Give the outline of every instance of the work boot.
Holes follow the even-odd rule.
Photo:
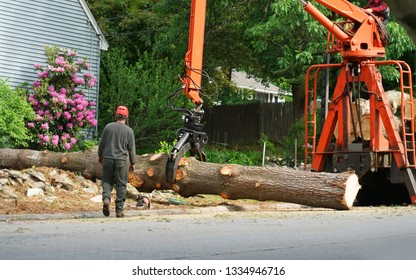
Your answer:
[[[117,212],[116,215],[117,218],[124,218],[124,213],[122,212]]]
[[[102,211],[104,216],[108,217],[110,214],[110,203],[108,201],[104,201],[103,204],[103,209]]]

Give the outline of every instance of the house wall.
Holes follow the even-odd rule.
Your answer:
[[[82,7],[79,0],[0,0],[0,77],[9,79],[9,85],[16,86],[24,82],[31,83],[37,79],[36,72],[34,68],[34,63],[46,64],[45,45],[56,45],[62,48],[70,48],[78,51],[80,59],[86,57],[90,62],[91,67],[90,71],[98,78],[100,62],[100,40],[93,26]],[[98,102],[98,82],[97,86],[85,92],[87,100]]]

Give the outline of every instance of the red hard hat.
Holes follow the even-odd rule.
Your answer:
[[[127,118],[128,116],[128,108],[124,106],[120,106],[117,108],[116,115],[121,115]]]

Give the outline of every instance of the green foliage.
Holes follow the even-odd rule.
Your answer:
[[[160,0],[131,0],[127,1],[123,0],[110,1],[106,0],[88,0],[87,2],[107,40],[110,46],[126,49],[126,57],[131,63],[137,60],[139,52],[151,51],[157,42],[156,38],[158,34],[164,34],[162,30],[164,26],[169,26],[168,16],[159,13],[156,9],[159,4]]]
[[[256,166],[261,165],[262,155],[260,150],[252,147],[240,148],[234,147],[230,148],[215,146],[208,146],[205,148],[206,152],[208,161],[213,163],[228,164],[235,164]],[[172,148],[176,144],[176,140],[170,144],[166,141],[160,141],[158,149],[153,153],[160,153],[169,154]],[[183,156],[190,156],[188,153]]]
[[[104,55],[102,62],[103,66],[101,76],[101,84],[99,113],[100,117],[99,131],[102,131],[105,125],[110,122],[114,121],[116,108],[120,105],[129,107],[129,116],[128,123],[135,133],[136,144],[138,152],[148,152],[153,151],[160,141],[170,141],[174,139],[176,130],[182,126],[181,121],[181,114],[168,107],[166,103],[167,98],[180,86],[177,76],[179,72],[179,67],[173,66],[165,59],[156,59],[152,54],[146,53],[140,54],[137,62],[133,65],[129,63],[125,51],[121,49],[115,48]],[[186,107],[190,102],[184,98],[182,94],[178,98],[178,106]]]
[[[180,114],[173,112],[163,104],[165,99],[176,87],[177,75],[181,72],[178,66],[182,65],[187,48],[189,28],[190,0],[135,0],[127,1],[87,0],[91,9],[113,50],[103,54],[100,90],[100,130],[107,123],[113,120],[114,110],[119,103],[132,106],[133,115],[129,121],[135,131],[139,150],[154,150],[162,140],[172,141],[176,129],[180,127]],[[246,91],[240,95],[230,82],[231,69],[238,69],[292,91],[295,115],[303,111],[304,89],[304,79],[306,70],[311,64],[322,63],[322,57],[326,47],[327,31],[323,26],[302,9],[299,1],[289,0],[263,0],[253,1],[228,0],[224,1],[207,1],[206,25],[203,67],[217,83],[219,95],[206,91],[209,97],[203,96],[206,105],[218,102],[225,104],[247,102]],[[414,47],[406,33],[392,18],[388,26],[391,37],[391,43],[387,48],[388,59],[403,59],[413,65],[414,57],[408,55]],[[397,70],[392,67],[380,67],[383,77],[383,83],[396,82],[398,75]],[[343,20],[339,16],[313,1],[320,10],[332,20]],[[350,1],[362,8],[368,0]],[[189,102],[186,98],[178,101],[181,106],[188,106]],[[340,62],[340,55],[331,58],[332,63]],[[294,151],[293,146],[286,151]]]
[[[99,139],[95,138],[96,139],[87,139],[83,138],[77,143],[79,143],[74,150],[75,151],[84,151],[92,149],[95,146],[99,145]]]
[[[154,153],[159,154],[169,154],[172,148],[176,143],[178,141],[174,140],[172,144],[170,144],[166,141],[160,141],[159,145],[159,149],[154,152]]]
[[[296,160],[298,164],[304,160],[304,137],[305,133],[304,118],[299,118],[294,124],[291,128],[288,134],[281,141],[276,149],[276,156],[283,159],[287,165],[292,165],[295,160],[295,149],[297,153],[297,158]]]
[[[6,84],[6,81],[0,78],[0,148],[7,147],[11,148],[26,147],[28,146],[28,140],[30,139],[29,132],[26,126],[26,121],[34,118],[34,112],[31,107],[26,101],[26,97],[23,91],[11,89],[9,85]]]
[[[235,148],[220,148],[210,147],[206,152],[208,161],[211,162],[223,164],[237,164],[251,166],[257,166],[261,165],[262,159],[262,155],[261,151],[254,149],[250,149],[248,148],[244,150],[239,149]]]
[[[271,142],[267,136],[263,133],[259,141],[259,145],[263,147],[265,143],[266,145],[266,154],[268,155],[272,155],[276,154],[276,148],[273,142]]]

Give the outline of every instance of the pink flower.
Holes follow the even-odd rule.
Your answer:
[[[59,139],[53,139],[52,141],[52,145],[55,146],[57,146],[59,142]]]
[[[64,116],[67,120],[71,119],[71,114],[67,112],[64,112]]]
[[[65,65],[65,61],[64,57],[60,56],[56,58],[55,61],[56,64],[61,66]]]
[[[43,123],[42,125],[41,123],[41,128],[44,130],[48,130],[49,128],[49,127],[48,123]],[[45,142],[47,142],[46,140]]]
[[[45,135],[46,136],[43,136],[42,140],[47,143],[48,143],[50,139],[49,136]]]
[[[72,129],[73,125],[72,123],[67,123],[66,126],[68,129]]]
[[[62,73],[66,70],[65,69],[61,67],[58,67],[54,69],[55,72]]]
[[[63,126],[62,125],[58,125],[58,130],[61,130],[59,131],[63,130]]]
[[[81,85],[85,84],[85,82],[83,78],[76,78],[78,79],[74,80],[74,83],[77,84]]]
[[[76,144],[77,141],[76,138],[71,137],[70,141],[72,145]]]
[[[66,90],[65,88],[61,88],[60,90],[61,94],[65,95],[67,91]]]
[[[71,149],[71,144],[69,143],[65,143],[64,145],[64,149],[68,150]]]
[[[59,101],[65,104],[67,103],[66,96],[64,94],[60,94],[59,96],[58,94],[58,101]]]
[[[39,73],[36,75],[40,78],[47,78],[48,76],[48,71],[45,70],[45,71]]]
[[[36,88],[40,86],[41,84],[41,82],[40,81],[36,81],[32,83],[34,88]]]
[[[87,83],[89,87],[94,87],[95,83],[95,81],[93,80],[89,80]]]
[[[90,121],[90,123],[93,127],[97,126],[98,122],[96,119],[94,119]]]
[[[41,67],[41,65],[39,63],[35,63],[34,65],[35,69],[39,70]]]
[[[34,123],[32,122],[30,122],[27,124],[29,128],[33,128],[34,127]]]

